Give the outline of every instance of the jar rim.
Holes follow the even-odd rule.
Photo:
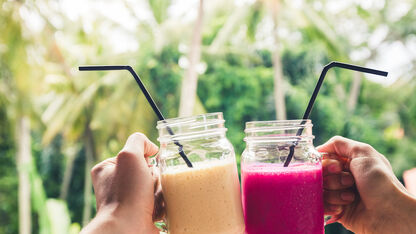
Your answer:
[[[244,139],[247,142],[275,142],[298,141],[309,141],[313,139],[312,130],[313,125],[310,119],[300,119],[296,120],[283,120],[261,121],[255,121],[247,122],[245,130],[246,136]]]
[[[246,124],[251,123],[283,123],[281,124],[288,123],[296,123],[300,121],[312,122],[311,121],[311,119],[294,119],[292,120],[274,120],[258,121],[252,121],[246,122]]]
[[[283,130],[297,129],[304,128],[312,127],[313,125],[310,119],[298,119],[296,120],[282,120],[260,121],[254,121],[246,122],[245,134],[246,133],[247,133],[259,131],[263,131],[268,129]]]
[[[170,142],[179,141],[190,140],[203,137],[208,137],[214,135],[224,134],[227,130],[224,126],[225,120],[224,120],[222,112],[217,112],[213,113],[209,113],[192,116],[174,118],[158,121],[157,128],[159,132],[158,142]]]
[[[197,114],[199,115],[181,117],[171,118],[157,121],[157,129],[165,128],[167,126],[171,127],[172,126],[183,124],[187,122],[191,122],[199,118],[206,118],[214,120],[213,116],[217,118],[215,122],[218,123],[224,123],[225,121],[223,118],[223,113],[221,112],[212,112],[214,113]]]

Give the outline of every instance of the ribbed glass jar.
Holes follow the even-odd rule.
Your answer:
[[[170,119],[159,121],[157,127],[159,131],[160,152],[157,159],[160,171],[163,194],[166,203],[168,232],[174,234],[181,233],[244,233],[244,224],[240,193],[240,188],[234,150],[231,144],[226,137],[226,130],[222,113],[211,113],[189,117]],[[189,168],[179,154],[179,144],[184,152],[192,163],[193,167]]]
[[[321,157],[313,145],[312,124],[310,120],[291,120],[287,121],[259,121],[246,123],[245,134],[246,148],[243,153],[241,165],[242,173],[243,206],[245,218],[246,232],[250,234],[265,233],[277,233],[298,234],[302,233],[317,234],[322,234],[324,230],[323,186]],[[283,166],[291,150],[293,150],[293,157],[287,168]],[[301,130],[303,134],[297,135]]]

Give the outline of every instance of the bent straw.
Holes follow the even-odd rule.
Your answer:
[[[356,71],[366,73],[382,76],[387,77],[388,73],[388,72],[358,66],[354,65],[337,62],[333,61],[325,66],[322,71],[313,93],[311,97],[308,105],[302,119],[301,125],[305,124],[307,119],[308,119],[314,104],[316,98],[319,92],[321,86],[323,82],[326,75],[327,71],[333,67],[337,67]],[[283,167],[287,167],[291,161],[294,153],[294,149],[297,145],[299,141],[299,139],[297,139],[292,145],[289,149],[290,150]],[[296,136],[300,136],[302,133],[304,128],[300,128],[297,132]]]
[[[134,78],[136,82],[139,86],[153,110],[158,117],[160,121],[165,121],[165,119],[163,115],[152,98],[150,94],[145,87],[140,78],[135,72],[131,66],[116,66],[100,65],[98,66],[79,66],[79,71],[100,71],[121,70],[125,70],[129,71]],[[192,164],[186,155],[183,150],[183,145],[178,142],[180,141],[174,140],[174,144],[178,146],[180,155],[183,159],[187,165],[188,167],[193,168]],[[174,134],[172,130],[169,126],[166,126],[168,131],[170,135],[174,135]]]

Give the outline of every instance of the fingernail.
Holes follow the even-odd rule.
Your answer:
[[[345,186],[349,186],[353,185],[354,181],[352,177],[348,175],[349,176],[342,176],[341,179],[341,184]]]
[[[342,194],[341,192],[341,196],[340,194],[342,200],[347,201],[353,201],[355,196],[354,195],[353,193],[347,192],[343,192]]]

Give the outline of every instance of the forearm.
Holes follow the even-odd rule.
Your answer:
[[[403,193],[402,203],[400,206],[401,208],[399,209],[403,212],[398,212],[397,216],[400,223],[398,229],[395,230],[401,230],[396,234],[407,233],[415,233],[416,229],[416,198],[406,193],[404,195]]]
[[[113,215],[109,213],[100,213],[81,231],[81,234],[110,234],[115,233],[126,234],[133,233],[154,234],[158,234],[159,232],[157,228],[153,224],[151,221],[145,222],[138,220],[135,222],[131,222],[126,219],[119,217]]]
[[[393,233],[400,234],[410,234],[415,233],[416,227],[416,199],[403,191],[399,191],[395,197],[394,201],[390,202],[392,206],[387,210],[379,212],[377,219],[376,217],[377,222],[373,222],[370,229],[368,233],[387,234]]]
[[[88,225],[84,227],[80,233],[81,234],[91,234],[100,233],[104,234],[109,233],[122,233],[122,231],[117,227],[118,225],[116,220],[109,217],[96,216]]]

